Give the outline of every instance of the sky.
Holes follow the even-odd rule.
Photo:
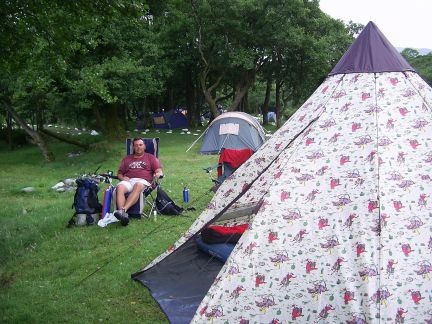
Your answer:
[[[390,42],[394,47],[409,48],[423,48],[432,49],[432,0],[320,0],[320,6],[321,10],[329,15],[333,18],[339,19],[347,23],[351,20],[356,23],[360,23],[366,25],[369,21],[373,21],[378,28]]]

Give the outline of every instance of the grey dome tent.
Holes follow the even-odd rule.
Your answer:
[[[255,152],[262,145],[265,140],[265,134],[263,129],[259,122],[252,116],[243,112],[227,112],[220,115],[213,120],[205,132],[200,150],[200,154],[219,154],[223,148],[228,149],[242,149],[249,148]]]

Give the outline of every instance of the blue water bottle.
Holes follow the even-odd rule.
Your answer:
[[[183,200],[186,204],[187,203],[189,202],[189,189],[186,187],[184,187],[183,194]]]

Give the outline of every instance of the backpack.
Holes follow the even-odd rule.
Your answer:
[[[169,197],[167,193],[163,191],[159,186],[157,189],[157,193],[155,201],[156,210],[160,213],[164,215],[179,215],[183,212],[183,208],[176,205],[173,200]]]
[[[99,188],[97,184],[93,179],[89,178],[76,178],[77,188],[73,200],[72,208],[75,208],[75,212],[69,222],[68,226],[77,225],[91,225],[95,223],[95,215],[97,219],[99,214],[102,210],[102,206],[99,202],[98,195]]]

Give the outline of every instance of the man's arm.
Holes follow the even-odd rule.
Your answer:
[[[131,179],[130,178],[124,175],[125,171],[126,171],[125,166],[125,162],[124,164],[125,158],[123,158],[120,164],[120,166],[117,172],[117,176],[120,181],[127,180]]]
[[[153,156],[153,158],[152,167],[154,171],[153,170],[153,175],[154,179],[158,179],[164,176],[163,175],[162,165],[159,159],[158,158]]]

